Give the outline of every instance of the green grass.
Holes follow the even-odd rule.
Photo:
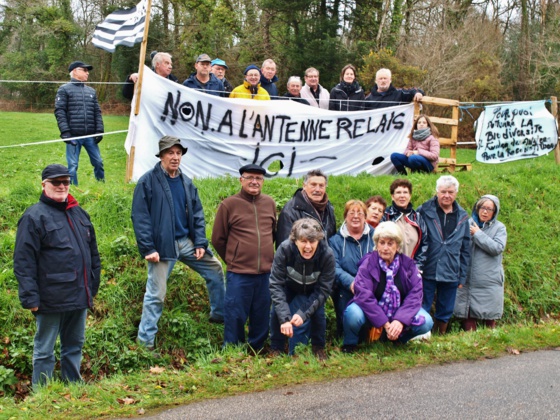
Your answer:
[[[490,166],[476,162],[474,150],[458,150],[458,162],[473,164],[473,171],[456,173],[460,186],[458,200],[469,212],[478,197],[486,193],[496,194],[502,201],[500,219],[508,228],[508,242],[504,258],[506,277],[504,320],[500,329],[469,334],[459,333],[457,325],[452,325],[452,334],[423,343],[397,348],[391,345],[373,344],[351,358],[338,352],[339,342],[332,339],[334,315],[329,302],[327,307],[329,360],[321,365],[303,348],[296,359],[286,357],[273,360],[261,357],[248,357],[243,349],[233,348],[222,351],[223,327],[207,323],[208,303],[204,280],[179,263],[170,277],[165,310],[159,325],[158,347],[164,355],[159,361],[137,347],[134,341],[141,312],[147,269],[137,252],[130,217],[131,201],[134,185],[124,184],[125,153],[124,146],[125,134],[106,136],[100,145],[106,168],[106,183],[96,183],[85,151],[79,164],[80,185],[70,191],[90,214],[96,228],[103,266],[102,282],[95,309],[89,314],[83,366],[88,385],[65,386],[57,382],[20,402],[14,395],[26,395],[25,387],[30,375],[34,323],[31,314],[21,308],[17,294],[17,283],[12,270],[12,253],[17,221],[26,208],[37,201],[40,193],[40,172],[49,163],[65,163],[64,143],[0,149],[0,209],[0,337],[4,343],[0,358],[0,396],[0,418],[94,418],[135,414],[139,408],[146,409],[298,383],[319,381],[451,361],[499,356],[513,349],[523,351],[560,346],[558,315],[560,311],[560,278],[557,264],[560,253],[560,224],[555,221],[560,202],[558,191],[560,168],[551,156]],[[0,146],[12,145],[56,139],[58,132],[53,114],[0,113]],[[354,198],[365,199],[378,193],[389,199],[389,185],[395,177],[359,175],[330,177],[328,191],[340,224],[345,201]],[[217,205],[225,197],[238,191],[237,178],[195,179],[204,207],[209,237]],[[265,182],[264,191],[275,199],[280,209],[301,183],[301,179],[273,179]],[[412,174],[413,204],[417,206],[432,196],[437,175]],[[128,117],[104,116],[106,131],[127,129]],[[158,364],[166,369],[161,373],[150,373],[150,368]],[[132,398],[133,404],[127,405],[125,398]]]

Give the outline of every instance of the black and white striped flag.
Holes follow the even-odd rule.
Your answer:
[[[129,9],[116,11],[108,15],[106,19],[101,23],[97,25],[93,35],[92,43],[97,47],[113,53],[117,45],[123,45],[131,47],[135,44],[142,41],[145,23],[147,8],[147,0],[142,0],[134,7]]]

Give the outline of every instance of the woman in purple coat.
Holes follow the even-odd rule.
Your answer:
[[[367,336],[404,343],[415,337],[429,333],[434,323],[429,314],[422,309],[422,279],[418,271],[414,260],[399,252],[403,241],[401,229],[393,222],[382,222],[375,228],[374,239],[376,250],[362,259],[354,284],[354,297],[344,312],[344,339],[342,351],[349,353],[355,351],[360,337]]]

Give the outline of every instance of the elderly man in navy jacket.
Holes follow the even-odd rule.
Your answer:
[[[52,377],[55,363],[54,348],[56,340],[60,335],[60,363],[62,380],[72,382],[81,381],[80,368],[84,341],[87,309],[93,307],[93,298],[97,293],[100,281],[101,268],[95,233],[88,214],[78,204],[75,198],[69,194],[70,174],[65,165],[53,164],[46,167],[42,173],[42,194],[38,202],[26,210],[18,223],[14,254],[14,272],[19,284],[19,297],[23,308],[30,310],[35,317],[37,328],[34,340],[32,385],[36,387]]]
[[[134,192],[132,207],[132,221],[140,254],[148,263],[148,276],[141,320],[138,335],[138,342],[149,349],[154,349],[155,336],[158,330],[157,324],[162,314],[168,278],[177,260],[183,262],[202,276],[206,281],[210,303],[210,322],[223,323],[224,287],[223,270],[221,264],[212,254],[208,247],[203,209],[197,190],[190,178],[183,174],[179,168],[182,157],[187,151],[176,136],[164,136],[159,141],[159,152],[156,156],[161,159],[153,169],[144,174],[139,180]]]

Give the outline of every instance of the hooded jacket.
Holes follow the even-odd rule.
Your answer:
[[[190,75],[183,83],[184,86],[212,95],[220,97],[226,96],[224,86],[221,80],[220,80],[212,73],[209,74],[210,77],[208,82],[204,86],[196,77],[197,72],[195,72],[190,74]]]
[[[302,258],[298,248],[292,240],[288,239],[279,246],[275,255],[270,278],[270,291],[273,304],[280,324],[290,321],[292,317],[287,299],[286,289],[290,289],[293,294],[302,294],[307,296],[307,300],[296,312],[304,322],[308,319],[323,305],[330,294],[333,286],[335,275],[335,259],[332,251],[324,241],[319,241],[317,249],[313,257],[309,260]]]
[[[309,217],[318,221],[323,228],[327,239],[336,233],[336,222],[333,205],[328,201],[321,221],[315,209],[303,196],[303,188],[297,189],[292,198],[284,206],[278,218],[278,226],[276,234],[276,242],[277,246],[287,239],[288,239],[294,222],[300,219]]]
[[[55,313],[85,309],[93,307],[93,297],[97,294],[100,282],[101,266],[94,228],[86,211],[81,208],[73,197],[69,194],[67,202],[56,202],[43,194],[38,203],[28,208],[19,220],[14,250],[14,272],[19,284],[19,297],[23,308],[29,309],[38,307],[38,313]]]
[[[329,243],[334,253],[336,261],[336,282],[338,286],[350,292],[350,286],[354,280],[358,270],[360,260],[367,254],[373,251],[374,247],[373,235],[374,231],[366,222],[364,228],[361,238],[358,240],[351,236],[347,228],[346,222],[344,222],[337,233],[329,239]]]
[[[382,221],[388,221],[397,222],[402,217],[404,217],[404,221],[413,227],[417,231],[419,240],[418,241],[411,256],[415,261],[420,272],[422,272],[424,264],[426,260],[426,254],[428,250],[428,244],[427,227],[423,218],[413,209],[407,214],[402,213],[397,209],[394,204],[386,208]]]
[[[399,254],[400,262],[399,268],[395,277],[395,284],[401,293],[401,303],[392,320],[388,319],[378,302],[380,298],[376,296],[376,292],[381,282],[384,291],[383,284],[387,277],[380,267],[378,251],[374,251],[366,256],[360,265],[354,284],[355,296],[349,303],[356,303],[362,310],[367,318],[373,326],[379,328],[389,321],[397,320],[405,326],[410,326],[415,316],[421,308],[422,302],[422,279],[413,260],[403,254]]]
[[[244,84],[238,86],[230,93],[229,98],[255,99],[256,100],[269,100],[271,99],[267,91],[260,86],[258,83],[255,94],[250,83],[244,80]]]
[[[54,112],[60,133],[63,138],[78,136],[98,134],[104,132],[104,126],[100,107],[97,99],[95,90],[76,79],[72,78],[70,83],[62,85],[58,90],[56,95]]]
[[[175,248],[175,212],[171,190],[164,171],[161,166],[161,162],[157,162],[153,169],[145,173],[139,180],[134,191],[131,216],[139,251],[142,257],[158,252],[162,261],[177,260],[177,252]],[[186,195],[186,204],[188,235],[196,248],[208,249],[203,208],[196,188],[189,177],[179,172]]]
[[[365,99],[365,95],[363,90],[356,80],[351,84],[342,81],[331,90],[329,106],[329,110],[340,111],[356,111],[363,110],[365,105],[364,101]]]
[[[457,224],[455,228],[447,238],[443,239],[443,231],[437,211],[438,205],[437,200],[437,195],[421,205],[417,210],[424,220],[427,226],[428,244],[428,251],[426,255],[426,261],[423,267],[423,278],[443,282],[458,282],[465,285],[468,267],[470,262],[470,233],[467,212],[455,201],[453,204],[453,211],[457,217]]]
[[[377,109],[394,106],[410,103],[414,100],[414,96],[418,93],[425,94],[421,89],[396,89],[391,83],[387,91],[383,92],[378,91],[377,84],[371,89],[370,93],[366,98],[365,109]]]
[[[500,203],[498,197],[491,195],[485,195],[480,198],[491,200],[494,204],[496,209],[491,220],[483,224],[481,229],[472,236],[471,249],[471,259],[467,274],[467,279],[465,285],[457,290],[454,313],[456,317],[465,319],[469,317],[479,319],[490,320],[501,319],[503,312],[504,290],[504,272],[502,261],[507,239],[507,233],[505,225],[497,220],[500,209]],[[472,214],[476,216],[477,212],[475,203]],[[472,217],[469,223],[475,223]]]

